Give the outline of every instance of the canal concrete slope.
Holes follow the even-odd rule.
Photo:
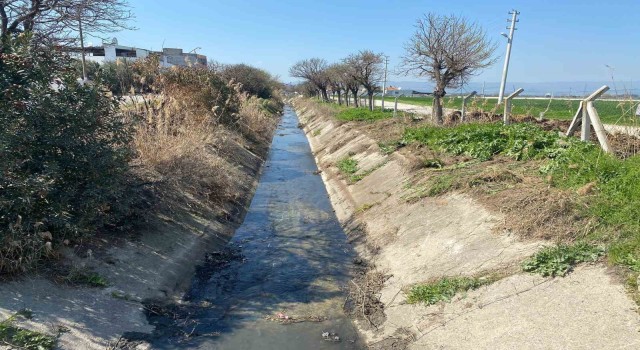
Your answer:
[[[606,267],[598,264],[580,266],[567,277],[553,279],[520,272],[520,263],[548,242],[519,239],[515,234],[496,230],[497,225],[503,218],[500,213],[490,211],[469,196],[459,193],[408,200],[411,190],[407,185],[414,174],[409,160],[398,152],[387,154],[381,151],[376,140],[371,138],[354,123],[339,122],[312,103],[294,102],[339,220],[348,228],[357,228],[357,232],[346,232],[358,237],[354,241],[359,254],[369,260],[376,270],[389,276],[377,296],[384,306],[385,320],[376,330],[363,320],[357,322],[368,345],[375,349],[389,348],[395,344],[405,344],[410,349],[603,349],[638,348],[640,344],[640,320],[635,303],[627,296],[623,285],[608,274]],[[499,272],[505,278],[454,298],[450,301],[429,306],[408,303],[406,292],[414,284],[452,276],[474,276]],[[346,156],[357,160],[359,181],[349,181],[335,165]]]

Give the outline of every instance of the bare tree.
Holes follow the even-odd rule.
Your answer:
[[[382,80],[384,56],[382,53],[376,54],[369,50],[365,50],[355,54],[351,55],[344,60],[344,63],[349,66],[352,78],[367,91],[369,103],[369,109],[373,111],[373,96],[378,88],[378,84]]]
[[[99,37],[104,34],[116,32],[125,29],[135,29],[128,25],[129,21],[134,18],[126,0],[61,0],[55,9],[60,18],[60,24],[62,24],[62,30],[66,29],[72,32],[77,32],[81,49],[82,68],[83,72],[83,78],[87,79],[86,72],[85,52],[84,39],[85,33],[90,33],[90,35]]]
[[[347,94],[346,83],[349,77],[348,72],[348,68],[346,65],[338,63],[330,65],[327,71],[329,76],[330,84],[333,93],[337,93],[339,105],[342,105],[343,101],[343,92],[345,92],[345,96]]]
[[[55,7],[59,4],[60,0],[0,0],[0,35],[4,36],[11,34],[19,33],[25,31],[32,31],[37,23],[35,19],[46,20],[47,24],[53,21],[47,17],[53,12]]]
[[[428,14],[417,21],[415,34],[405,45],[405,54],[403,58],[401,71],[407,75],[412,74],[418,77],[427,77],[435,83],[433,106],[434,118],[438,124],[442,123],[442,99],[446,93],[446,88],[457,88],[464,85],[471,76],[475,75],[478,71],[495,63],[496,58],[492,58],[496,45],[487,39],[485,31],[477,24],[470,22],[465,18],[453,16],[440,16],[433,14]]]
[[[32,32],[42,37],[53,40],[60,44],[79,41],[84,59],[84,38],[86,34],[94,36],[126,29],[134,29],[127,24],[133,17],[126,0],[0,0],[0,42],[5,36],[25,32]]]
[[[319,58],[312,58],[299,61],[290,68],[289,72],[292,77],[302,78],[314,84],[320,91],[324,100],[328,102],[328,96],[327,91],[330,82],[327,70],[329,68],[326,60]]]
[[[345,87],[345,99],[347,100],[347,104],[349,104],[349,91],[353,97],[354,101],[354,106],[357,107],[359,106],[358,95],[358,91],[360,88],[360,83],[354,78],[354,74],[352,71],[352,67],[345,65],[344,79]]]

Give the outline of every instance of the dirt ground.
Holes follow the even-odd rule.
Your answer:
[[[640,340],[640,320],[636,305],[628,296],[621,282],[601,264],[581,266],[566,278],[547,278],[520,272],[520,263],[545,245],[571,239],[589,224],[577,215],[574,207],[577,194],[559,192],[531,173],[536,164],[524,166],[499,158],[480,165],[472,165],[459,174],[481,181],[479,186],[460,185],[453,193],[432,197],[422,195],[424,182],[434,176],[434,171],[419,165],[429,150],[407,147],[391,153],[383,150],[386,142],[398,139],[406,125],[418,125],[425,121],[407,116],[375,123],[340,123],[317,113],[311,105],[300,103],[297,108],[338,217],[349,232],[358,252],[373,267],[372,271],[389,276],[373,294],[384,307],[384,322],[373,327],[367,318],[360,317],[357,321],[371,349],[502,349],[521,348],[576,349],[636,347]],[[448,276],[476,276],[487,273],[501,273],[503,279],[457,297],[451,302],[428,306],[406,303],[406,291],[414,284]],[[357,160],[359,171],[368,174],[356,183],[348,181],[335,165],[347,155]],[[466,160],[461,158],[443,157],[445,167]],[[546,122],[545,129],[564,128],[562,123]]]

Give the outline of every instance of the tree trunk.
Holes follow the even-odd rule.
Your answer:
[[[327,90],[328,89],[324,88],[322,90],[321,88],[322,99],[326,102],[330,101],[329,100],[327,92]]]
[[[337,91],[338,99],[338,104],[341,105],[342,105],[342,95],[341,90],[339,90]]]
[[[351,90],[354,100],[354,105],[356,108],[359,107],[358,95],[357,94],[357,89],[353,90],[353,89]]]
[[[436,89],[433,94],[434,96],[432,108],[432,114],[434,122],[435,122],[439,125],[443,123],[443,114],[442,99],[445,95],[446,93],[444,89]]]
[[[350,106],[349,95],[349,90],[347,90],[349,89],[345,90],[345,102],[346,106]]]
[[[85,50],[83,39],[83,34],[82,21],[80,17],[78,19],[78,23],[79,35],[80,39],[81,53],[82,69],[83,81],[86,81],[87,79],[86,69]]]
[[[373,92],[369,92],[371,93],[368,93],[368,96],[369,110],[372,111],[374,110],[373,100],[373,96],[374,96]]]

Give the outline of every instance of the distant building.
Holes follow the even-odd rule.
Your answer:
[[[422,92],[414,90],[412,90],[410,95],[412,96],[410,97],[422,97],[431,95],[434,93],[426,92]]]
[[[176,48],[165,48],[161,51],[155,51],[144,49],[119,45],[115,39],[109,43],[104,43],[100,46],[91,46],[85,47],[85,59],[97,62],[112,62],[119,59],[134,60],[145,58],[152,54],[156,54],[160,56],[160,63],[161,67],[183,66],[194,66],[198,65],[203,66],[207,66],[207,56],[194,53],[184,53],[182,49]],[[73,48],[69,50],[77,55],[81,54],[81,48]]]
[[[400,87],[399,87],[390,86],[385,89],[385,95],[388,96],[394,97],[397,96],[402,96],[404,95],[404,91],[402,91]]]
[[[401,87],[399,87],[390,86],[385,89],[385,96],[394,97],[404,96],[407,97],[421,97],[425,96],[432,95],[432,93],[416,91],[417,90],[404,90],[403,91]]]

